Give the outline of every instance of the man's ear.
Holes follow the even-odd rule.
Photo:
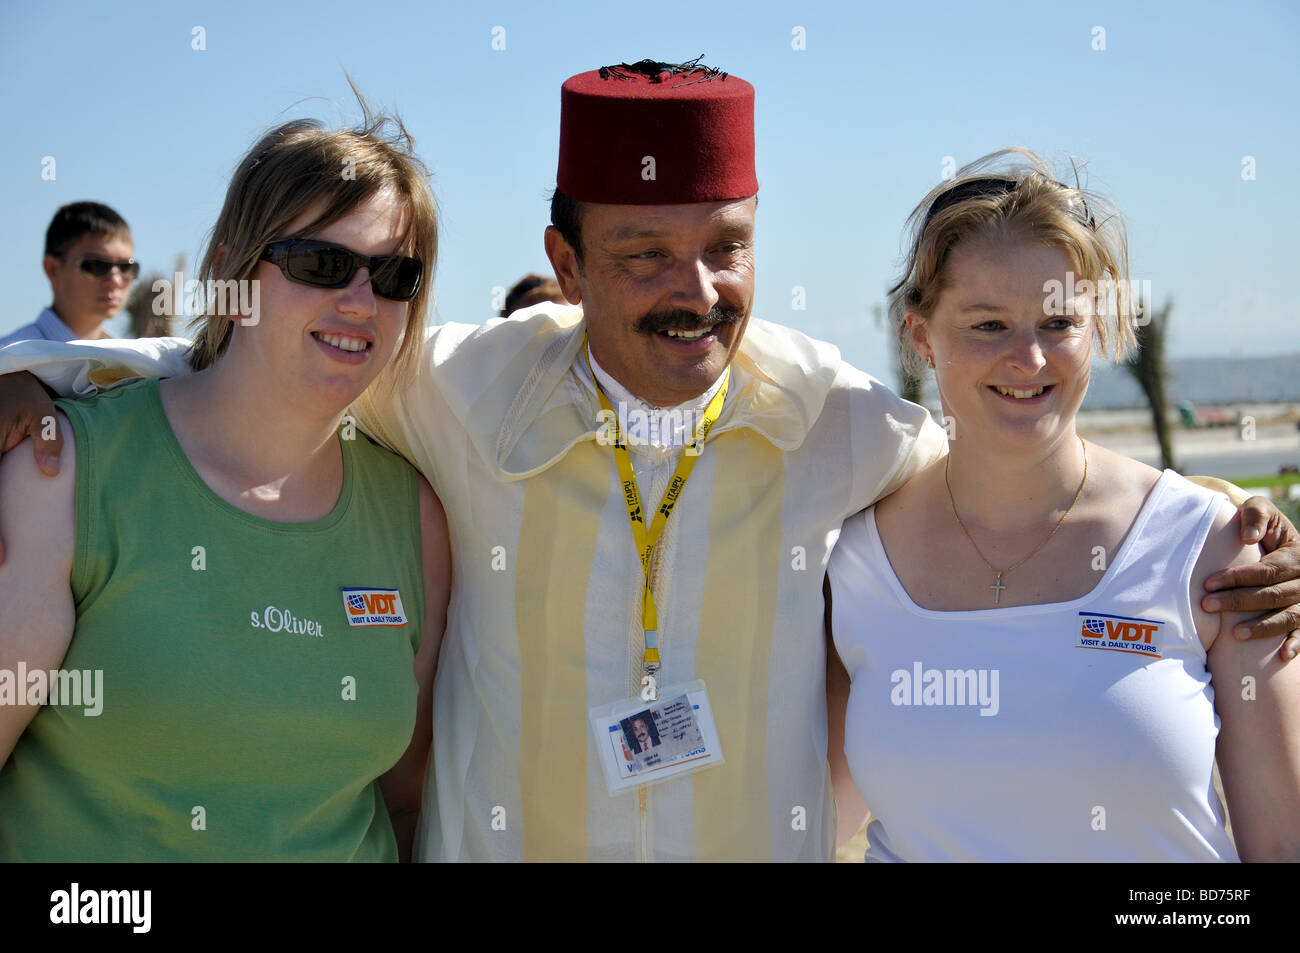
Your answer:
[[[56,256],[49,254],[44,254],[42,264],[43,271],[48,280],[53,282],[58,271],[62,263]]]
[[[544,242],[546,253],[551,263],[558,284],[567,301],[573,304],[581,304],[582,299],[581,286],[578,279],[580,268],[575,251],[554,226],[548,226],[545,231]]]

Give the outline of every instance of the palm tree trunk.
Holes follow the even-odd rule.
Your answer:
[[[1167,326],[1173,303],[1171,298],[1159,312],[1149,312],[1146,302],[1139,302],[1140,313],[1145,320],[1136,329],[1138,348],[1137,353],[1126,366],[1145,394],[1152,414],[1153,425],[1160,449],[1163,468],[1176,469],[1168,418],[1165,382],[1167,374],[1164,358]]]

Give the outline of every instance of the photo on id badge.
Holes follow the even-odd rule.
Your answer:
[[[612,793],[630,786],[652,783],[723,761],[708,703],[706,692],[693,686],[678,686],[653,702],[633,700],[592,713],[593,728],[600,744],[603,737],[608,782]]]

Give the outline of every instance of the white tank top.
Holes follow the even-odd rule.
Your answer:
[[[1219,726],[1204,650],[1194,629],[1189,580],[1222,498],[1166,470],[1148,496],[1129,533],[1092,593],[1069,602],[965,611],[929,611],[912,602],[889,564],[870,509],[848,519],[830,559],[835,644],[852,680],[844,746],[854,781],[872,811],[867,861],[1238,861],[1211,778]]]

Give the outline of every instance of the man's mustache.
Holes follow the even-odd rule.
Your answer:
[[[731,324],[739,324],[745,317],[743,310],[716,305],[705,316],[684,310],[674,310],[647,314],[636,321],[632,329],[639,333],[656,333],[670,330],[689,332],[720,325]]]

